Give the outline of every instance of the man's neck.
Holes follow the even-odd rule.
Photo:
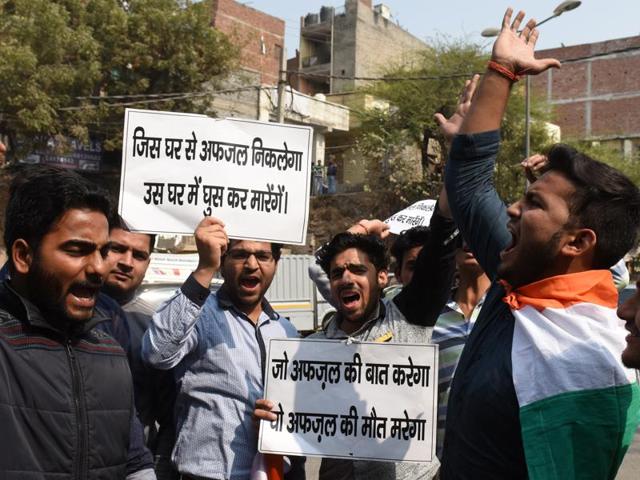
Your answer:
[[[460,283],[453,298],[462,311],[466,319],[469,319],[473,311],[490,286],[491,282],[489,278],[484,274],[473,273],[471,274],[461,274],[460,279]]]
[[[242,305],[234,305],[238,310],[243,313],[252,321],[254,325],[256,325],[263,311],[261,302],[258,302],[258,304],[252,306]]]
[[[370,312],[366,313],[359,319],[349,320],[341,316],[342,317],[340,323],[339,328],[345,333],[349,335],[359,330],[368,322],[373,319],[378,317],[380,310],[380,304],[379,299],[376,303],[374,308]]]

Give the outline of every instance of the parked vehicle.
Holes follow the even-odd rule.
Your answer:
[[[273,281],[267,293],[266,297],[276,311],[284,317],[288,318],[302,334],[314,331],[321,326],[322,322],[331,312],[335,311],[331,305],[323,299],[308,275],[308,268],[316,259],[311,255],[282,255]],[[171,297],[198,264],[198,254],[170,254],[154,253],[144,282],[138,295],[155,308]],[[222,284],[222,279],[216,278],[211,284],[211,289],[214,293]]]

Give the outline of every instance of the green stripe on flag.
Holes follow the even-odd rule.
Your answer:
[[[637,383],[621,386],[564,393],[535,402],[520,409],[520,414],[523,442],[530,480],[613,479],[631,442],[640,418],[640,389]]]

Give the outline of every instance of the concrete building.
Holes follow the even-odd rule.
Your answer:
[[[546,99],[554,108],[556,115],[555,122],[561,127],[563,137],[594,140],[615,145],[628,157],[640,155],[640,36],[635,36],[601,42],[539,51],[535,53],[538,58],[551,57],[558,58],[563,64],[560,70],[551,69],[541,75],[532,78],[535,95]]]
[[[238,69],[227,81],[223,89],[225,93],[217,94],[213,100],[213,106],[219,117],[234,117],[256,119],[263,121],[276,121],[277,85],[280,66],[281,51],[284,43],[285,21],[232,0],[213,0],[212,23],[215,28],[225,33],[240,50]],[[349,130],[349,109],[341,105],[327,101],[324,95],[310,96],[288,87],[285,91],[285,122],[312,126],[314,130],[314,144],[313,161],[323,161],[325,157],[325,134],[328,132]]]
[[[277,85],[280,63],[281,50],[284,46],[285,21],[232,0],[212,0],[212,26],[227,35],[230,39],[240,50],[240,61],[239,65],[244,71],[255,73],[260,84]]]
[[[364,163],[354,149],[359,123],[356,112],[372,108],[389,108],[389,105],[359,91],[370,82],[366,78],[382,76],[388,67],[411,64],[416,51],[428,48],[425,43],[402,28],[392,19],[389,8],[382,4],[372,6],[372,0],[345,0],[344,8],[322,7],[318,13],[310,13],[300,19],[300,36],[299,47],[294,58],[288,60],[287,69],[290,73],[289,78],[292,86],[297,90],[311,95],[324,93],[329,101],[346,105],[351,111],[349,131],[328,132],[326,136],[326,162],[331,157],[338,164],[338,177],[339,191],[360,190],[365,179]],[[411,152],[409,156],[419,162],[419,152]]]
[[[299,52],[290,64],[300,75],[294,76],[295,88],[305,93],[341,93],[354,91],[368,82],[360,77],[376,77],[381,75],[388,66],[410,63],[414,52],[428,47],[425,43],[399,26],[392,20],[389,8],[382,4],[372,6],[372,0],[346,0],[344,7],[337,10],[332,7],[322,7],[319,13],[310,13],[301,18]]]

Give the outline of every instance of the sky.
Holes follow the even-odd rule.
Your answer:
[[[373,0],[373,4],[384,3],[389,7],[394,21],[418,38],[427,41],[445,36],[456,39],[463,39],[484,45],[492,42],[480,36],[480,32],[487,27],[499,27],[505,10],[509,6],[526,11],[527,17],[532,16],[540,21],[549,16],[562,0],[522,0],[518,2],[498,0],[448,0],[444,1],[422,0]],[[640,35],[640,0],[583,0],[581,6],[573,11],[569,11],[541,26],[537,49],[553,48],[607,40],[631,36]],[[285,45],[288,57],[293,57],[299,42],[300,18],[308,13],[318,13],[322,6],[335,6],[337,11],[344,6],[344,0],[255,0],[251,1],[239,0],[244,4],[285,20]]]

